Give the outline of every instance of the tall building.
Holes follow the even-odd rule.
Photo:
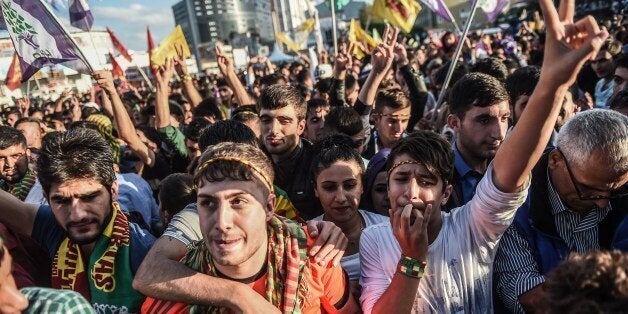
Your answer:
[[[274,34],[271,13],[271,0],[182,0],[172,6],[175,23],[181,25],[186,39],[194,51],[195,56],[200,68],[201,62],[201,57],[198,49],[219,41],[227,44],[240,45],[250,44],[256,41],[269,42],[274,40]],[[247,37],[251,40],[242,40]]]

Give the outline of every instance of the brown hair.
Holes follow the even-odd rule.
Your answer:
[[[613,251],[596,251],[583,254],[573,254],[556,268],[554,272],[550,273],[543,287],[546,293],[551,313],[622,313],[628,309],[628,254],[615,250]]]
[[[406,95],[401,89],[397,88],[391,88],[387,89],[384,89],[378,92],[375,101],[375,113],[381,113],[384,111],[384,107],[387,107],[395,109],[402,109],[410,107],[410,101]]]
[[[289,106],[293,106],[297,117],[300,120],[304,120],[306,116],[307,105],[305,99],[301,94],[298,88],[294,86],[281,84],[278,84],[269,86],[262,90],[257,106],[258,113],[260,113],[262,109],[271,110],[280,109]]]

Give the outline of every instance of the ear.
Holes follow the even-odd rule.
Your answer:
[[[560,163],[564,162],[561,157],[559,152],[555,149],[551,151],[550,150],[548,161],[548,167],[551,171],[560,167]]]
[[[297,127],[297,132],[299,136],[301,136],[305,130],[306,122],[306,121],[307,120],[303,119],[299,121]]]
[[[268,197],[265,210],[266,212],[266,221],[268,221],[270,220],[274,213],[274,207],[276,198],[274,194],[270,194]]]
[[[448,184],[442,196],[442,200],[440,205],[441,207],[445,205],[451,195],[453,188],[454,187],[450,184]]]
[[[111,186],[111,189],[110,189],[112,200],[116,201],[117,199],[119,188],[117,181],[118,180],[114,180]]]
[[[459,132],[462,122],[460,118],[456,115],[452,114],[449,114],[447,117],[447,125],[456,132]]]
[[[380,122],[381,118],[382,117],[378,114],[373,113],[372,115],[371,113],[371,118],[375,124],[378,124]]]

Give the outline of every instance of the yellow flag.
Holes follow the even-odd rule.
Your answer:
[[[374,0],[372,10],[374,16],[384,19],[396,26],[405,33],[409,33],[414,25],[417,16],[421,9],[421,7],[417,1],[413,0]]]
[[[166,58],[173,58],[177,56],[177,49],[183,49],[183,54],[185,58],[189,58],[191,55],[190,49],[185,38],[180,25],[177,25],[173,32],[166,37],[153,52],[151,55],[151,63],[157,66],[164,65]]]
[[[287,36],[287,34],[280,32],[275,35],[276,39],[283,43],[284,44],[291,50],[297,52],[300,50],[298,45]]]
[[[362,59],[368,54],[377,46],[379,42],[369,35],[365,30],[361,28],[359,21],[353,20],[352,18],[350,25],[349,33],[348,37],[349,41],[354,43],[354,48],[353,53],[358,59]]]
[[[276,34],[276,39],[285,44],[290,50],[297,52],[306,47],[308,37],[314,28],[315,23],[315,19],[311,18],[304,21],[296,30],[294,36],[294,40],[291,39],[288,34],[281,32]]]

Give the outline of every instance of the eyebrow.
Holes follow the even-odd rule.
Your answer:
[[[73,198],[82,198],[96,196],[102,193],[102,191],[100,190],[96,190],[92,191],[89,191],[84,193],[72,195],[73,196],[68,197],[58,194],[56,194],[52,196],[51,197],[52,200],[61,200]]]
[[[200,193],[197,196],[198,198],[213,199],[211,200],[218,199],[219,198],[214,195],[204,193]],[[240,192],[235,192],[227,195],[226,198],[229,199],[237,196],[244,195],[249,195],[251,194],[243,191],[238,191]]]

